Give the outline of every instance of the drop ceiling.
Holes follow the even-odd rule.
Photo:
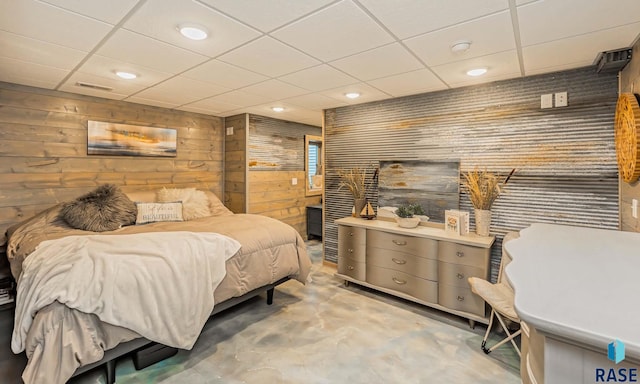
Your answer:
[[[225,117],[245,112],[321,126],[322,109],[330,108],[592,65],[597,53],[631,46],[640,34],[640,0],[628,0],[288,0],[2,0],[0,4],[0,81]],[[208,30],[209,38],[199,41],[186,40],[176,29],[183,23],[197,23]],[[470,50],[453,54],[450,46],[459,41],[470,41]],[[483,66],[489,71],[481,77],[468,77],[465,71]],[[122,80],[115,75],[116,70],[138,74],[135,80]],[[81,87],[78,82],[105,87],[109,90]],[[358,92],[362,95],[355,100],[344,97],[348,92]],[[284,106],[284,112],[271,111],[273,106]]]

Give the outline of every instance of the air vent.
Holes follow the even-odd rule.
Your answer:
[[[94,84],[83,82],[76,82],[76,84],[74,85],[78,86],[88,88],[105,91],[109,91],[109,92],[113,90],[113,88],[105,86]]]
[[[625,48],[611,51],[607,51],[599,53],[594,63],[596,66],[596,73],[604,73],[617,72],[623,69],[631,59],[632,55],[632,48]]]

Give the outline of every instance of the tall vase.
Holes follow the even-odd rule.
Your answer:
[[[491,211],[489,210],[475,209],[475,215],[476,233],[481,236],[489,236],[490,231],[491,215]]]
[[[355,217],[361,217],[361,212],[364,207],[366,204],[366,199],[364,198],[358,198],[354,199],[354,211]]]

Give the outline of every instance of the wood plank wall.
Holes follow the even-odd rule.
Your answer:
[[[70,200],[104,183],[115,183],[125,191],[155,190],[164,186],[177,187],[196,187],[210,190],[223,198],[223,119],[217,117],[48,90],[0,82],[0,234],[4,235],[7,227],[57,203]],[[87,123],[92,120],[148,126],[174,128],[178,130],[177,157],[87,156]]]
[[[304,136],[308,134],[317,136],[321,136],[322,128],[313,126],[255,115],[249,115],[249,123],[248,152],[249,164],[247,197],[248,201],[248,212],[273,217],[291,225],[300,233],[302,237],[306,239],[306,206],[318,204],[322,201],[320,196],[306,196],[304,152],[305,148]],[[297,185],[292,185],[292,178],[297,178]],[[273,153],[273,157],[268,157],[267,153]],[[265,167],[266,162],[273,165]]]
[[[225,126],[228,131],[225,135],[225,204],[229,209],[235,213],[243,213],[247,212],[246,192],[247,188],[247,123],[248,115],[242,114],[225,118]]]
[[[627,183],[619,177],[620,203],[620,230],[627,231],[640,232],[640,219],[632,217],[632,199],[640,200],[640,181],[636,181],[632,183]],[[633,47],[632,58],[631,62],[620,72],[619,91],[621,93],[631,92],[640,95],[640,41],[637,41]]]

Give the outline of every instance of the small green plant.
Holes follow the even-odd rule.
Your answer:
[[[413,210],[412,210],[410,205],[402,205],[397,209],[396,214],[398,217],[403,218],[409,218],[413,217]]]
[[[425,215],[425,213],[423,208],[420,204],[414,203],[416,204],[410,204],[409,206],[413,213],[413,215]]]

